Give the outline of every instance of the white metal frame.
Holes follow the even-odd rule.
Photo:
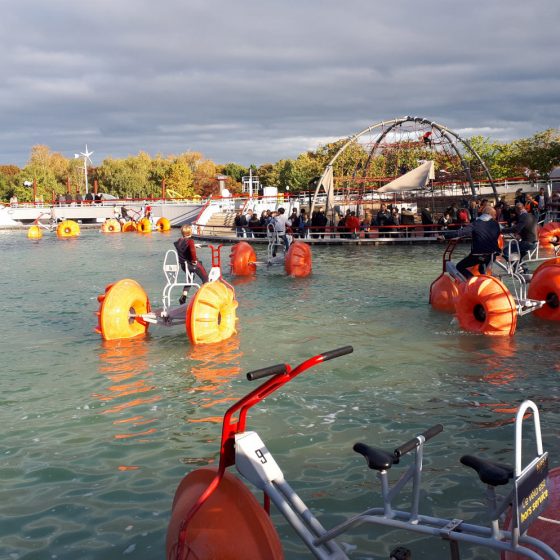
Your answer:
[[[194,273],[190,272],[187,265],[185,265],[185,282],[178,282],[181,271],[178,256],[176,251],[171,249],[166,252],[163,265],[163,271],[166,278],[167,282],[163,289],[162,300],[163,306],[163,310],[162,314],[166,315],[168,310],[171,306],[171,293],[174,288],[179,287],[196,287],[197,289],[201,286],[194,279]]]
[[[257,432],[247,431],[235,435],[235,465],[240,475],[266,494],[294,529],[316,558],[323,560],[344,559],[349,558],[334,539],[356,526],[364,524],[378,525],[410,531],[450,541],[452,558],[459,558],[459,551],[457,543],[464,542],[503,552],[509,551],[534,560],[560,560],[560,555],[539,539],[519,535],[519,530],[507,531],[499,529],[499,523],[513,498],[515,488],[499,501],[493,486],[487,484],[488,511],[491,519],[489,527],[466,523],[459,519],[445,519],[419,514],[424,435],[417,435],[413,462],[392,487],[389,482],[387,470],[378,471],[383,507],[371,508],[349,519],[330,530],[326,530],[284,478],[283,473]],[[537,455],[527,469],[543,456],[538,410],[532,401],[525,401],[518,410],[515,427],[515,473],[516,479],[524,473],[521,469],[521,426],[524,414],[529,407],[533,412],[537,445]],[[410,512],[393,509],[392,503],[411,479],[412,483]],[[536,547],[539,553],[529,549],[525,545]]]

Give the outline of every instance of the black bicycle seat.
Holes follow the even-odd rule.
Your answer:
[[[470,455],[465,455],[460,458],[460,462],[466,466],[473,468],[477,473],[481,481],[486,484],[493,486],[504,485],[508,483],[513,477],[513,468],[508,465],[489,461]]]
[[[383,450],[375,448],[363,443],[357,443],[353,445],[353,450],[362,455],[366,460],[369,468],[381,471],[390,469],[394,461],[394,455]]]

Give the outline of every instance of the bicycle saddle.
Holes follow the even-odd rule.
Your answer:
[[[375,448],[363,443],[357,443],[353,445],[353,450],[362,455],[366,460],[369,468],[380,471],[390,469],[394,461],[394,455],[377,448]]]
[[[481,481],[486,484],[493,486],[504,485],[508,483],[513,477],[513,468],[510,466],[505,464],[488,461],[472,455],[465,455],[460,458],[460,462],[464,465],[473,468],[477,473]]]

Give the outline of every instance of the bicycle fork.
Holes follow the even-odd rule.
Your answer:
[[[249,431],[235,435],[235,462],[237,470],[242,476],[265,493],[294,529],[315,557],[321,560],[342,560],[348,558],[341,547],[335,542],[330,540],[319,545],[315,544],[315,540],[326,533],[325,529],[285,479],[282,471],[256,432]]]

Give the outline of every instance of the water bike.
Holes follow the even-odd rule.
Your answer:
[[[457,269],[451,258],[460,238],[450,239],[443,255],[443,269],[441,273],[431,285],[429,300],[432,307],[441,311],[454,313],[462,329],[486,335],[513,335],[516,329],[518,316],[534,313],[538,318],[560,322],[560,244],[555,244],[553,252],[549,255],[544,257],[539,256],[540,241],[521,261],[518,241],[511,237],[506,243],[506,252],[509,256],[507,260],[500,256],[495,256],[482,274],[477,266],[470,269],[475,276],[467,280]]]
[[[235,298],[234,288],[222,278],[220,264],[221,245],[217,247],[210,246],[212,253],[212,267],[208,275],[209,281],[201,285],[195,281],[194,274],[187,269],[183,272],[179,264],[178,256],[175,250],[168,250],[164,258],[163,269],[166,281],[162,294],[162,308],[152,309],[147,294],[139,283],[131,279],[123,279],[107,286],[104,294],[99,295],[98,325],[95,330],[106,340],[125,339],[145,335],[150,324],[168,327],[181,323],[186,325],[187,334],[192,344],[203,344],[219,342],[228,338],[235,334],[236,311],[238,304]],[[177,288],[189,290],[194,293],[188,302],[176,307],[171,307],[172,292],[177,293]]]
[[[439,518],[419,513],[424,444],[444,429],[438,424],[390,451],[357,442],[352,449],[366,458],[368,467],[376,472],[380,482],[381,506],[368,509],[327,530],[284,478],[284,474],[257,432],[246,429],[247,415],[250,409],[287,383],[310,368],[331,359],[351,353],[354,348],[347,346],[311,357],[293,369],[287,364],[279,364],[247,373],[248,380],[270,378],[229,408],[224,414],[218,467],[204,467],[193,471],[183,478],[175,493],[166,543],[166,559],[174,560],[219,558],[225,560],[248,558],[255,560],[273,560],[283,558],[282,546],[269,514],[271,501],[314,556],[320,560],[347,559],[346,551],[335,539],[357,527],[367,525],[404,530],[445,540],[450,543],[450,558],[459,559],[459,544],[464,543],[535,559],[558,560],[559,533],[560,473],[556,468],[548,477],[548,455],[542,448],[539,414],[535,404],[526,400],[519,408],[515,422],[515,438],[514,467],[470,455],[461,456],[461,462],[476,471],[486,488],[490,521],[488,526],[467,523],[460,519]],[[537,454],[522,468],[522,423],[526,412],[533,413]],[[393,505],[402,491],[410,486],[410,510],[398,510]],[[389,479],[394,466],[411,459],[410,465],[392,486]],[[264,505],[260,505],[244,482],[264,492]],[[512,481],[514,486],[505,497],[499,497],[496,488]],[[541,522],[538,538],[529,536],[527,530]],[[499,528],[509,507],[510,529]],[[553,505],[547,509],[556,519],[540,517],[548,503]],[[227,470],[234,466],[238,469],[239,479]]]
[[[292,236],[286,233],[289,243],[287,250],[284,236],[276,231],[273,224],[267,224],[267,231],[268,244],[266,261],[258,261],[254,248],[247,242],[239,242],[232,247],[230,254],[230,265],[231,273],[236,276],[251,276],[256,273],[257,265],[264,265],[270,267],[283,265],[287,275],[294,277],[305,277],[312,273],[312,256],[310,247],[307,243],[300,241],[290,241]]]
[[[42,229],[49,232],[56,231],[57,237],[62,238],[66,238],[75,237],[80,235],[80,226],[75,220],[63,219],[59,220],[54,217],[52,212],[41,212],[31,225],[28,229],[27,234],[28,239],[41,239],[43,234]],[[49,221],[45,224],[40,221],[41,217],[49,215]]]

